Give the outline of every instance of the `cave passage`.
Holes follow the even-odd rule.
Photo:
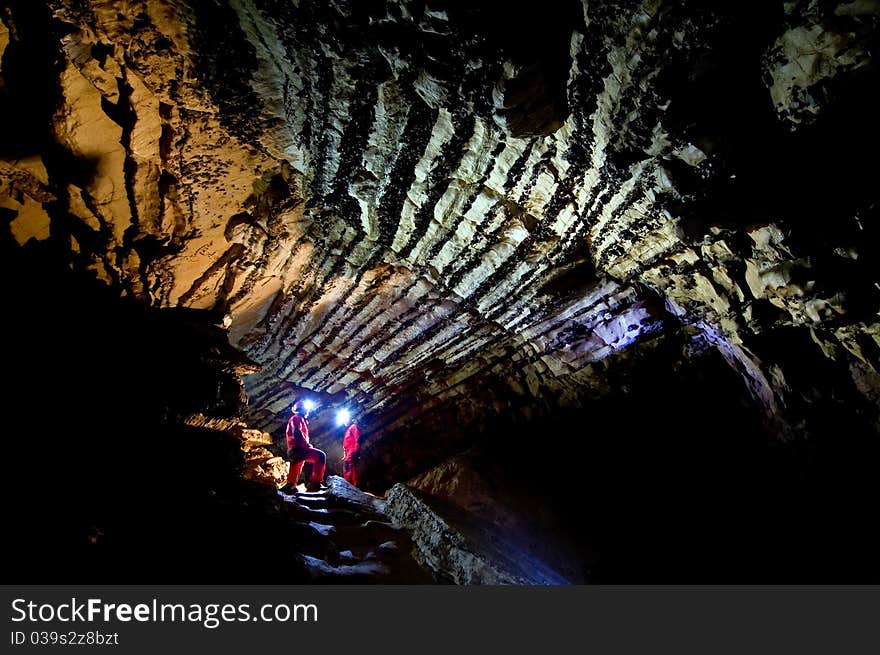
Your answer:
[[[783,443],[772,438],[738,377],[720,356],[712,352],[693,362],[674,361],[682,345],[668,334],[629,371],[617,391],[582,408],[529,421],[498,417],[465,450],[411,481],[412,488],[431,497],[439,512],[479,544],[496,532],[508,542],[506,558],[552,568],[560,581],[609,583],[734,581],[791,583],[806,579],[819,582],[860,581],[874,558],[872,471],[877,442],[869,432],[860,433],[845,414],[825,417],[826,431],[816,443]],[[311,580],[293,564],[297,551],[333,560],[333,544],[302,524],[307,517],[278,513],[273,485],[241,478],[247,462],[233,433],[178,423],[194,411],[227,417],[243,410],[239,377],[216,352],[226,337],[205,312],[153,311],[114,297],[102,285],[59,266],[33,249],[4,259],[19,275],[6,293],[24,313],[3,328],[7,339],[18,346],[6,354],[7,370],[14,380],[7,397],[7,456],[15,465],[6,480],[15,501],[8,517],[20,579],[113,581],[119,573],[166,581],[248,581],[252,562],[241,553],[261,553],[297,581]],[[338,426],[324,425],[314,432],[316,444],[338,449]],[[455,581],[427,574],[410,562],[404,581]],[[363,533],[380,532],[387,519],[364,514]],[[365,582],[386,579],[379,569],[341,579]],[[328,505],[304,493],[300,501],[319,509]],[[368,486],[381,495],[389,489],[377,481]],[[370,542],[370,538],[345,536],[350,543]]]
[[[759,7],[687,1],[448,2],[444,0],[13,1],[0,8],[0,282],[4,373],[5,530],[13,582],[255,583],[456,584],[681,584],[876,583],[880,578],[875,530],[880,416],[880,287],[874,157],[880,145],[880,13],[872,2],[766,2]],[[314,401],[310,444],[327,455],[324,488],[284,487],[290,468],[285,432],[294,401]],[[356,486],[344,478],[343,436],[350,419],[359,425]]]

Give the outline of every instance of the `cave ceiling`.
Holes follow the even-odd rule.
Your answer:
[[[575,405],[602,389],[604,371],[637,346],[682,329],[724,357],[768,415],[780,412],[790,385],[784,365],[757,349],[763,334],[799,334],[820,357],[841,362],[865,397],[876,398],[878,323],[874,250],[876,169],[858,162],[878,144],[875,61],[879,18],[876,3],[768,2],[748,9],[697,2],[576,2],[541,3],[306,0],[55,0],[6,6],[0,36],[3,57],[4,143],[0,167],[0,210],[18,247],[50,242],[74,266],[147,305],[211,310],[227,325],[231,342],[262,368],[245,379],[252,413],[266,426],[284,413],[293,395],[306,389],[394,421],[449,403],[478,402],[505,411],[514,399]]]

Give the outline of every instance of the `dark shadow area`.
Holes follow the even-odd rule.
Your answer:
[[[519,73],[505,83],[504,106],[500,111],[512,135],[521,138],[552,134],[563,124],[569,114],[566,88],[571,64],[569,51],[572,31],[583,30],[583,12],[579,2],[568,0],[553,3],[552,7],[532,2],[496,0],[483,0],[479,2],[462,2],[455,0],[442,0],[428,3],[429,7],[448,11],[452,24],[462,31],[465,39],[485,35],[487,53],[500,53],[521,68]]]
[[[243,458],[238,439],[228,434],[178,425],[175,418],[198,410],[212,416],[228,416],[241,410],[242,394],[225,335],[206,311],[152,310],[122,299],[90,277],[72,273],[49,245],[31,243],[22,249],[4,248],[2,260],[2,290],[7,309],[2,325],[6,387],[2,448],[7,470],[3,520],[9,581],[24,583],[185,583],[254,582],[255,561],[280,565],[299,539],[303,527],[292,523],[273,510],[274,489],[240,478]]]
[[[619,380],[614,393],[583,412],[557,415],[541,423],[498,425],[488,439],[498,461],[521,485],[549,498],[540,519],[580,546],[588,581],[606,583],[736,583],[876,583],[880,578],[877,554],[880,550],[872,519],[878,486],[872,470],[880,452],[876,438],[861,416],[843,411],[844,405],[827,399],[815,411],[831,410],[826,421],[814,423],[814,431],[785,444],[768,434],[734,373],[717,353],[711,352],[694,361],[673,368],[673,359],[661,349],[626,380]]]
[[[2,80],[0,87],[0,124],[3,128],[3,137],[0,141],[0,158],[7,159],[23,158],[38,153],[44,145],[49,125],[60,94],[57,78],[61,63],[57,47],[52,41],[52,36],[62,36],[58,23],[51,21],[48,9],[41,3],[13,0],[0,9],[0,19],[11,32],[11,38],[3,53]]]
[[[699,239],[711,225],[738,227],[774,220],[783,222],[793,230],[792,243],[816,250],[869,240],[852,217],[875,204],[872,166],[865,166],[880,146],[880,126],[875,118],[880,110],[880,68],[875,64],[842,74],[829,83],[822,110],[812,123],[796,126],[776,115],[762,66],[768,49],[787,28],[781,3],[744,3],[723,5],[699,2],[675,10],[707,18],[705,45],[680,62],[670,62],[658,78],[658,91],[671,102],[663,124],[674,132],[682,134],[711,157],[712,168],[690,166],[678,160],[668,161],[669,171],[677,189],[684,195],[681,202],[670,205],[674,214],[683,216],[683,228]],[[831,16],[824,28],[847,33],[852,26],[834,24]],[[829,216],[843,217],[847,220],[828,221]],[[871,43],[878,45],[876,34]]]

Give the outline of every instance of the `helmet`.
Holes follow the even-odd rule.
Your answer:
[[[293,413],[295,413],[307,417],[310,412],[316,408],[316,402],[310,398],[306,397],[305,399],[297,400],[293,405],[291,409]]]

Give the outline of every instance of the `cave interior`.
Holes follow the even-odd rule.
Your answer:
[[[755,3],[453,0],[10,0],[0,12],[0,264],[4,298],[6,513],[8,576],[19,582],[448,583],[464,584],[877,583],[880,360],[876,153],[880,150],[880,4],[868,1],[802,0]],[[311,442],[327,453],[329,492],[286,497],[284,430],[294,399],[316,401]],[[360,491],[342,482],[340,408],[351,410],[361,428]]]

